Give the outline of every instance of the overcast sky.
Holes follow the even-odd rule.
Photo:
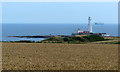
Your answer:
[[[2,7],[3,17],[3,23],[37,23],[41,24],[45,23],[50,24],[48,23],[63,24],[67,23],[70,24],[87,23],[87,19],[89,15],[90,16],[92,17],[92,22],[99,22],[111,24],[119,22],[118,21],[118,3],[116,2],[4,2]]]

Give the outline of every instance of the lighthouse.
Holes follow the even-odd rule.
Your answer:
[[[91,21],[91,17],[88,17],[88,30],[91,34],[92,32],[92,26]]]
[[[91,17],[88,17],[88,30],[86,31],[82,30],[78,28],[78,30],[74,33],[71,34],[73,35],[88,35],[93,34],[92,30],[92,26],[91,19],[92,21]]]

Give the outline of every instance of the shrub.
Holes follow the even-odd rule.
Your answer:
[[[82,38],[86,39],[91,42],[97,41],[101,41],[105,40],[103,37],[95,34],[91,34],[93,35],[85,36]]]
[[[65,41],[69,41],[69,38],[66,37],[62,39]]]

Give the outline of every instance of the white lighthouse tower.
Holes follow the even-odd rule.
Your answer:
[[[92,26],[91,21],[91,17],[88,17],[88,29],[91,34],[92,32]]]

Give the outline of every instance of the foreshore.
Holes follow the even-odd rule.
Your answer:
[[[3,70],[117,70],[118,66],[118,44],[57,44],[33,43],[2,43],[2,52],[3,62],[2,60],[3,66]]]

